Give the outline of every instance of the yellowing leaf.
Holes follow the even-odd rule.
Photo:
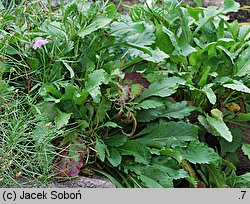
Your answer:
[[[233,103],[229,103],[225,104],[225,107],[229,110],[233,112],[237,112],[240,111],[241,108],[240,107],[237,103],[231,102]]]
[[[223,113],[218,109],[212,109],[211,112],[211,116],[212,114],[213,118],[215,118],[219,120],[223,120]]]

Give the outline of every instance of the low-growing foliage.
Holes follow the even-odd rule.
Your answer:
[[[1,132],[0,183],[6,183],[6,186],[14,186],[20,172],[21,177],[35,178],[41,182],[54,179],[67,179],[81,174],[90,176],[96,172],[105,175],[118,187],[148,187],[152,188],[189,187],[249,187],[250,177],[248,172],[237,173],[237,163],[234,158],[236,149],[241,149],[246,156],[250,157],[249,145],[243,141],[240,127],[249,128],[250,70],[249,52],[250,26],[228,21],[227,12],[236,12],[240,5],[232,0],[226,0],[221,8],[207,7],[193,7],[175,0],[154,1],[153,5],[138,4],[131,7],[129,14],[120,14],[113,3],[108,1],[99,1],[91,3],[87,1],[74,0],[69,3],[55,8],[48,7],[40,1],[23,1],[18,5],[1,8],[0,25],[0,100]]]

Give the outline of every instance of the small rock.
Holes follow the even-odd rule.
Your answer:
[[[106,178],[100,177],[90,178],[81,176],[76,178],[75,178],[71,180],[62,182],[53,182],[50,187],[53,188],[115,188],[115,186]]]

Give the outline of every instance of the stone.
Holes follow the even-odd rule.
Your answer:
[[[81,176],[67,180],[59,182],[60,181],[54,181],[50,183],[40,183],[39,180],[35,180],[32,178],[19,178],[17,184],[13,186],[6,186],[4,187],[10,188],[14,187],[23,188],[116,188],[114,184],[112,184],[110,180],[103,176],[94,175],[96,176],[91,177],[87,177]]]
[[[50,187],[53,188],[115,188],[115,187],[107,178],[101,177],[95,177],[91,178],[80,176],[76,178],[74,178],[74,179],[62,182],[53,182]]]

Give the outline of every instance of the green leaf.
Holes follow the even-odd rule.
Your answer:
[[[173,150],[173,149],[168,148],[164,150],[162,150],[161,149],[160,154],[163,155],[169,156],[175,159],[180,163],[181,163],[182,159],[183,159],[181,153],[178,151]]]
[[[213,90],[211,89],[209,85],[207,85],[203,87],[202,90],[206,95],[211,104],[215,105],[213,104],[215,104],[217,99],[215,94]]]
[[[184,177],[189,177],[188,173],[183,169],[181,167],[179,163],[175,160],[171,158],[162,156],[155,156],[157,157],[153,157],[152,160],[151,164],[156,168],[157,168],[166,173],[166,175],[165,176],[175,180],[177,179],[186,178]],[[162,184],[164,183],[159,182]]]
[[[51,85],[46,85],[44,88],[47,93],[51,93],[54,97],[59,98],[61,98],[62,94],[53,84],[49,84]]]
[[[119,152],[116,148],[109,148],[109,156],[107,156],[107,158],[111,165],[115,167],[119,166],[121,164],[122,158]]]
[[[138,114],[136,116],[137,121],[140,122],[149,122],[153,120],[154,120],[160,116],[162,112],[162,108],[160,107],[158,108],[152,109],[148,109],[147,111],[147,109],[139,111],[138,110]]]
[[[170,30],[165,27],[163,27],[162,30],[165,34],[167,34],[172,44],[172,45],[175,49],[175,50],[174,54],[179,53],[181,53],[181,50],[179,46],[174,33]]]
[[[221,151],[220,155],[223,157],[228,153],[232,153],[236,152],[237,148],[241,145],[242,141],[243,132],[242,131],[240,128],[234,128],[229,130],[231,131],[231,132],[233,136],[233,141],[231,142],[225,141],[227,140],[222,139],[219,141],[221,146]]]
[[[193,141],[191,141],[187,148],[180,148],[178,147],[174,149],[180,152],[182,157],[190,162],[194,164],[208,164],[216,162],[220,157],[216,154],[214,150],[203,143],[202,143],[197,140]]]
[[[198,118],[199,121],[206,130],[213,135],[218,136],[217,134],[212,128],[205,117],[201,115],[199,115]]]
[[[207,170],[209,175],[208,177],[210,185],[211,185],[218,188],[222,188],[227,185],[226,184],[225,178],[224,178],[222,173],[218,170],[214,164],[209,164],[211,165],[205,165],[206,170]]]
[[[126,52],[123,54],[127,54],[130,55],[133,59],[139,56],[146,60],[152,61],[159,60],[163,60],[156,56],[159,54],[162,56],[168,57],[168,55],[156,49],[155,51],[150,48],[149,46],[153,44],[155,42],[155,38],[154,31],[155,30],[154,26],[146,22],[135,22],[129,21],[127,22],[116,22],[112,23],[110,27],[111,31],[110,30],[110,35],[115,37],[115,41],[114,45],[118,44],[120,48],[120,46],[129,46],[128,50],[124,47],[122,49]],[[152,52],[156,52],[157,53],[152,53]]]
[[[211,66],[207,66],[204,72],[202,72],[202,75],[200,80],[198,84],[200,87],[204,87],[207,83],[208,78],[211,70]]]
[[[250,173],[248,172],[244,174],[236,177],[235,186],[233,187],[238,188],[250,188]]]
[[[67,124],[68,124],[70,118],[72,114],[73,113],[66,113],[62,112],[59,110],[58,109],[58,114],[55,118],[55,126],[59,129],[66,125]]]
[[[202,27],[210,21],[216,16],[220,13],[217,9],[213,8],[206,8],[204,11],[204,18],[201,18],[198,23],[198,25],[196,29],[193,34],[194,36],[201,28]]]
[[[249,88],[243,84],[243,83],[239,81],[233,80],[233,83],[229,84],[230,83],[224,84],[223,85],[224,87],[232,89],[237,91],[246,93],[250,93],[250,88]]]
[[[143,182],[144,182],[145,185],[149,188],[163,188],[163,186],[158,183],[158,182],[151,178],[147,176],[143,175],[139,175],[139,179]]]
[[[181,101],[183,102],[178,102],[174,104],[170,102],[168,109],[162,111],[162,114],[161,112],[160,117],[173,118],[178,119],[182,119],[190,115],[192,111],[193,111],[197,108],[196,107],[190,106],[188,106],[186,101]]]
[[[102,162],[104,162],[105,158],[105,153],[107,149],[107,147],[103,142],[102,140],[96,139],[96,141],[95,150],[96,150],[99,157]]]
[[[119,128],[123,128],[116,123],[114,122],[109,122],[111,121],[107,122],[103,125],[101,126],[108,127],[117,128],[118,127]]]
[[[235,0],[224,0],[224,5],[223,3],[222,7],[218,10],[223,13],[236,12],[239,10],[240,6],[240,5],[239,3],[234,1]]]
[[[178,77],[168,77],[170,78],[165,78],[159,81],[157,81],[151,84],[148,89],[145,90],[142,94],[138,100],[138,102],[142,101],[142,100],[151,96],[156,96],[165,97],[169,96],[174,93],[175,93],[179,85],[183,85],[185,84],[185,80]]]
[[[248,144],[244,143],[242,146],[242,150],[243,152],[248,158],[250,161],[250,144]]]
[[[97,17],[99,18],[95,18],[92,23],[85,28],[81,30],[78,34],[79,36],[83,38],[87,35],[88,35],[97,30],[103,28],[107,25],[112,21],[112,19],[104,17]]]
[[[124,145],[127,141],[128,138],[126,137],[128,136],[122,135],[117,134],[119,135],[114,135],[110,137],[106,140],[105,141],[106,145],[110,147],[118,147]]]
[[[157,26],[156,24],[156,29],[155,33],[156,37],[156,42],[155,42],[157,46],[161,50],[165,52],[166,53],[171,54],[174,48],[172,45],[172,44],[169,37],[166,33],[163,32],[163,25],[158,24]]]
[[[149,164],[151,158],[151,154],[148,148],[144,145],[143,144],[136,141],[128,140],[123,146],[119,147],[118,148],[119,152],[123,155],[131,155],[135,157],[135,161],[139,163],[145,164]]]
[[[85,85],[86,87],[86,89],[92,97],[94,101],[94,102],[99,103],[101,99],[101,95],[100,86],[106,80],[106,76],[104,75],[108,74],[102,69],[98,70],[96,70],[92,72],[89,76],[87,81]]]
[[[157,48],[153,50],[154,49],[148,48],[148,50],[149,50],[151,54],[145,53],[142,52],[138,53],[138,57],[139,56],[143,59],[147,61],[150,61],[156,63],[164,62],[165,60],[166,59],[170,57],[169,55],[162,51],[157,47]]]
[[[106,118],[107,112],[108,111],[111,109],[111,105],[112,105],[111,101],[109,101],[106,97],[102,96],[102,100],[98,107],[97,112],[98,118],[99,116],[99,121],[102,122],[104,122],[102,121]]]
[[[78,87],[77,87],[74,85],[70,83],[67,83],[65,88],[65,92],[62,96],[60,100],[61,102],[63,101],[72,100],[76,91],[77,91]]]
[[[111,24],[111,30],[110,34],[111,36],[115,36],[118,42],[123,41],[139,46],[144,47],[151,45],[155,42],[155,38],[154,31],[155,30],[154,26],[149,23],[145,22],[135,22],[129,21],[131,22],[115,22]]]
[[[186,43],[185,43],[181,45],[180,46],[182,55],[184,55],[186,57],[192,53],[197,52],[197,49],[196,49],[190,45]]]
[[[240,113],[238,114],[237,114],[236,118],[233,119],[233,121],[242,122],[246,122],[250,121],[250,113]]]
[[[215,133],[216,131],[217,136],[221,136],[222,137],[229,142],[232,142],[232,138],[233,138],[231,133],[226,125],[223,121],[224,120],[221,120],[207,116],[207,118],[206,118],[209,124],[213,130]]]
[[[70,66],[66,61],[62,60],[63,63],[68,70],[70,74],[70,78],[73,78],[75,74],[73,70]]]
[[[157,99],[150,99],[146,100],[135,106],[135,109],[141,110],[142,109],[152,109],[164,106],[163,102],[162,102],[156,98]]]
[[[75,104],[79,105],[83,105],[84,101],[85,101],[89,94],[87,90],[86,89],[82,89],[79,93],[79,91],[75,91],[74,95],[73,96],[73,100]]]
[[[243,53],[241,54],[236,62],[237,70],[236,76],[240,76],[241,77],[246,75],[250,75],[250,47],[248,47],[245,51],[241,52]]]
[[[158,142],[164,145],[166,145],[167,141],[172,141],[172,140],[180,142],[184,142],[189,141],[196,140],[198,135],[198,128],[195,126],[191,124],[180,121],[178,122],[169,122],[163,121],[159,123],[152,123],[150,124],[139,133],[134,136],[138,137],[142,137],[138,140],[144,143],[149,142]]]

